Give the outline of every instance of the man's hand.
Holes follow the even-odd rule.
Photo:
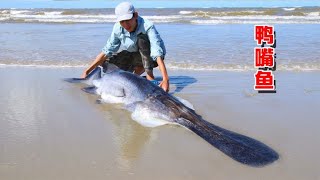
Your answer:
[[[81,78],[86,78],[87,75],[98,66],[104,64],[102,63],[108,59],[106,55],[102,52],[96,57],[96,58],[90,66],[82,73]]]
[[[88,73],[87,71],[84,71],[81,76],[82,79],[83,77],[83,79],[87,77]]]
[[[169,80],[164,80],[158,85],[166,92],[170,91],[169,90]]]
[[[157,60],[157,62],[159,66],[159,68],[161,72],[163,79],[163,80],[160,84],[159,86],[165,91],[168,92],[169,90],[169,79],[165,65],[162,58],[160,57],[158,57]]]

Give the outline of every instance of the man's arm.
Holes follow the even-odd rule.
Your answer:
[[[104,61],[107,60],[107,57],[102,51],[96,58],[92,64],[85,70],[81,76],[81,78],[85,78],[90,72],[98,66],[103,64]]]
[[[167,72],[166,67],[162,58],[161,57],[157,57],[157,62],[162,75],[163,80],[162,81],[159,86],[165,91],[168,92],[169,90],[169,78]]]
[[[154,26],[153,24],[147,31],[150,43],[150,51],[151,51],[150,55],[153,59],[157,61],[158,65],[162,75],[163,79],[159,86],[165,91],[168,92],[169,90],[169,80],[165,64],[164,63],[164,59],[163,59],[166,53],[166,50],[163,41],[160,36],[160,35]]]
[[[108,59],[108,55],[110,57],[113,53],[118,51],[119,48],[121,43],[118,37],[118,36],[120,25],[119,23],[115,23],[111,35],[108,40],[106,44],[103,48],[101,53],[97,56],[93,63],[85,70],[81,76],[81,78],[85,78],[90,72],[98,66],[103,64],[104,61]]]

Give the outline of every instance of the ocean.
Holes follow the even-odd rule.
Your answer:
[[[165,60],[168,68],[174,69],[234,71],[243,71],[254,70],[253,63],[253,49],[257,46],[253,40],[254,30],[254,25],[273,25],[277,34],[277,46],[276,50],[278,70],[291,71],[320,71],[320,64],[318,48],[320,44],[319,35],[320,7],[298,7],[296,8],[187,8],[149,8],[137,10],[141,16],[154,22],[164,41],[168,52]],[[62,67],[86,67],[101,50],[110,35],[115,20],[114,9],[0,9],[0,40],[2,44],[0,48],[0,65]]]

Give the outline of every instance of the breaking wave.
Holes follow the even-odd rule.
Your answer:
[[[168,9],[164,8],[148,9],[141,9],[140,14],[141,15],[156,23],[175,23],[198,24],[249,24],[269,23],[288,24],[303,23],[320,24],[320,8],[316,7],[310,8],[305,7],[303,8],[289,8],[229,8],[185,9]],[[113,9],[0,9],[0,22],[21,23],[101,23],[114,23],[116,20]]]
[[[166,65],[168,69],[175,70],[179,70],[202,71],[231,71],[236,72],[257,71],[253,64],[201,64],[193,63],[195,64],[187,63],[181,63],[167,62]],[[53,61],[44,63],[38,63],[37,61],[31,62],[33,61],[26,62],[25,60],[22,64],[20,61],[12,62],[6,62],[0,61],[0,67],[24,67],[47,68],[84,68],[88,66],[88,62],[72,62],[66,63],[62,61],[60,62]],[[316,62],[310,62],[308,63],[301,63],[279,64],[277,65],[276,70],[283,71],[320,71],[320,63]]]

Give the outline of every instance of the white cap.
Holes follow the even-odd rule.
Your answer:
[[[133,7],[132,3],[128,2],[123,2],[118,5],[117,6],[115,9],[115,14],[117,18],[118,23],[119,21],[128,20],[132,18],[133,16],[134,11],[135,13],[134,5]]]

